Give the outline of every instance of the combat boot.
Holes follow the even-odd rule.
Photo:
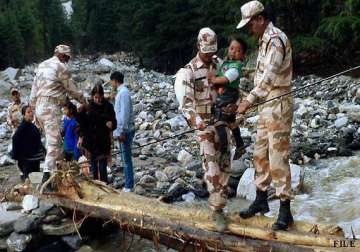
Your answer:
[[[270,211],[267,199],[267,191],[263,191],[257,190],[256,193],[256,198],[254,202],[250,205],[248,209],[242,210],[239,214],[241,218],[246,219],[251,217],[258,213],[264,214]]]
[[[277,220],[272,226],[272,230],[276,231],[279,230],[285,230],[289,227],[288,226],[293,224],[294,222],[293,217],[291,213],[290,206],[290,200],[288,199],[284,201],[280,200],[280,205],[279,214]]]
[[[214,222],[216,229],[218,232],[222,232],[225,231],[227,224],[224,214],[222,210],[222,209],[218,210],[213,210],[212,213],[211,217],[213,222]]]

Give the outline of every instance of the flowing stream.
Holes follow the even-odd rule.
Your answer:
[[[292,210],[295,220],[300,220],[314,223],[337,224],[343,228],[347,237],[352,237],[353,232],[358,240],[360,237],[360,153],[356,153],[356,155],[351,157],[339,157],[321,160],[317,161],[310,165],[305,165],[304,193],[297,195],[292,203]],[[95,246],[95,251],[109,252],[124,245],[124,240],[118,238],[122,237],[122,233],[117,233],[110,239]],[[157,251],[152,242],[144,239],[140,240],[137,236],[129,251]],[[231,199],[227,206],[227,211],[238,211],[246,206],[250,203],[242,199]],[[278,211],[279,203],[278,199],[270,202],[271,211],[266,216],[276,216]],[[192,206],[206,205],[206,201],[197,201],[191,204],[182,202],[176,204]],[[166,251],[166,246],[161,246],[160,251]],[[125,241],[129,245],[129,236]]]

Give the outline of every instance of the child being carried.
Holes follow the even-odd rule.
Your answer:
[[[225,60],[218,68],[216,76],[212,71],[208,75],[209,83],[213,85],[216,89],[218,93],[214,108],[214,113],[216,121],[215,127],[219,137],[220,145],[220,149],[222,156],[226,155],[228,144],[226,127],[230,128],[236,144],[236,149],[234,159],[239,159],[244,153],[244,143],[240,131],[239,126],[236,122],[236,113],[227,111],[231,106],[236,104],[240,96],[239,87],[241,75],[241,71],[243,66],[243,61],[245,58],[245,54],[247,47],[244,41],[238,38],[232,38],[228,50],[228,54]]]

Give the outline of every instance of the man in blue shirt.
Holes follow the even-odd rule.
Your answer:
[[[123,74],[117,71],[111,74],[110,79],[111,84],[114,89],[117,90],[117,94],[115,98],[115,110],[117,123],[117,127],[113,133],[114,138],[119,140],[120,146],[120,150],[124,163],[125,185],[123,189],[124,192],[131,192],[134,186],[132,155],[131,149],[132,145],[133,138],[135,133],[134,120],[133,110],[131,98],[129,91],[123,82],[124,78]]]

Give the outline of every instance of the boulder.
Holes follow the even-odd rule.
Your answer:
[[[103,66],[107,66],[108,67],[113,68],[115,67],[114,63],[109,60],[105,58],[101,58],[103,59],[100,59],[98,63]]]
[[[7,245],[9,250],[12,251],[24,251],[32,239],[32,235],[30,234],[18,234],[15,232],[14,232],[8,237],[7,241]]]
[[[177,160],[184,166],[188,165],[193,159],[193,156],[191,154],[184,150],[181,150],[178,154]]]
[[[77,234],[75,235],[65,236],[61,238],[68,246],[75,250],[79,249],[83,243],[83,241]]]
[[[40,223],[40,218],[37,216],[31,215],[27,215],[18,219],[14,224],[14,231],[18,233],[28,233],[38,228]]]
[[[170,179],[168,177],[164,172],[160,171],[156,171],[155,174],[156,179],[161,182],[166,182]]]
[[[37,208],[39,205],[39,200],[36,196],[30,195],[25,195],[22,202],[23,210],[26,212],[32,211],[32,210]]]
[[[334,124],[336,128],[340,129],[341,128],[347,125],[348,123],[348,117],[344,116],[345,117],[341,117],[336,120]]]
[[[6,68],[3,72],[2,72],[5,79],[8,80],[12,81],[13,80],[17,80],[22,73],[20,69],[15,68],[11,67]]]

